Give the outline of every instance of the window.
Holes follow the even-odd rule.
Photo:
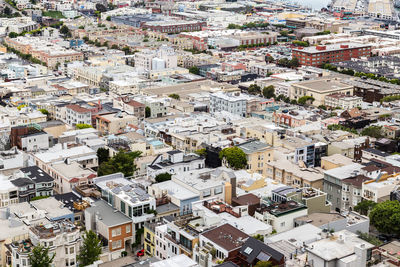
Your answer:
[[[121,247],[122,245],[121,240],[116,241],[112,242],[112,249],[117,249]]]
[[[121,235],[121,228],[119,227],[117,228],[112,230],[112,237],[118,236]]]
[[[131,227],[132,226],[128,225],[126,227],[126,233],[130,233],[131,231]]]
[[[125,202],[121,201],[121,212],[125,214],[126,211],[125,206]]]
[[[70,251],[69,249],[71,255],[72,254],[74,253],[74,247],[70,247]]]

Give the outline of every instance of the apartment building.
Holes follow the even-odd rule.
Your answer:
[[[134,116],[124,112],[119,112],[114,114],[96,115],[96,129],[103,135],[113,134],[117,134],[123,132],[128,125],[137,125],[138,123],[138,118]]]
[[[113,174],[94,178],[94,184],[98,187],[101,192],[102,198],[111,206],[130,218],[133,223],[133,227],[132,232],[135,233],[139,229],[143,228],[144,223],[154,218],[154,212],[156,208],[156,203],[155,198],[147,194],[143,185],[131,181],[124,178],[122,173]]]
[[[109,260],[113,260],[121,257],[121,252],[131,249],[134,239],[132,224],[132,219],[121,212],[115,212],[113,207],[103,200],[98,200],[90,207],[85,210],[85,225],[87,230],[92,230],[101,235],[104,239],[108,241]]]
[[[325,96],[325,106],[328,108],[333,109],[338,107],[344,110],[350,110],[354,108],[361,107],[362,101],[362,97],[354,96],[350,96],[343,94],[338,93],[340,94],[333,94]]]
[[[251,98],[250,96],[242,94],[238,92],[232,93],[217,92],[210,95],[210,113],[215,113],[223,111],[226,111],[230,113],[235,114],[242,117],[247,117],[247,103]]]
[[[49,249],[49,255],[55,255],[53,262],[54,266],[78,266],[77,261],[77,257],[82,240],[80,234],[80,230],[72,223],[66,220],[58,222],[54,222],[44,225],[38,225],[30,227],[29,232],[29,239],[9,244],[9,251],[11,254],[13,267],[24,266],[29,266],[29,255],[31,255],[33,247],[40,245]]]
[[[238,145],[236,146],[241,149],[246,155],[247,161],[247,169],[249,172],[258,173],[262,175],[267,175],[268,164],[273,160],[273,150],[272,146],[256,140],[252,140]]]
[[[91,125],[92,123],[91,111],[90,110],[80,106],[80,105],[75,104],[71,104],[66,106],[66,121],[69,125],[74,126],[78,124],[87,124]]]
[[[319,79],[317,80],[305,81],[297,83],[293,83],[291,87],[291,98],[298,100],[300,98],[304,96],[309,96],[314,98],[313,106],[325,105],[325,100],[326,96],[336,93],[345,94],[343,95],[352,96],[353,94],[353,86],[343,83],[335,79]]]
[[[344,205],[342,201],[343,180],[356,176],[360,174],[361,170],[364,166],[358,163],[354,163],[348,165],[328,170],[324,172],[324,178],[323,191],[327,193],[328,195],[327,199],[332,203],[332,209],[339,211]],[[347,192],[347,184],[344,188],[345,188]],[[344,200],[347,201],[347,199]]]
[[[371,56],[371,45],[367,44],[343,43],[344,44],[326,45],[320,45],[307,47],[303,48],[303,47],[296,48],[292,50],[292,57],[298,59],[301,65],[317,67],[329,62],[330,63],[345,61],[351,60],[352,58],[369,57]]]

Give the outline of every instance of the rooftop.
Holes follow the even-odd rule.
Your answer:
[[[232,251],[233,250],[241,247],[245,241],[249,236],[243,232],[239,230],[233,226],[227,223],[204,233],[202,235],[219,246],[228,251]]]
[[[332,92],[345,90],[346,89],[350,89],[353,87],[349,85],[335,80],[329,79],[324,79],[326,80],[318,79],[320,80],[302,81],[304,82],[294,83],[293,86],[295,87],[299,87],[312,91],[319,93],[324,93],[332,91]]]
[[[354,254],[354,246],[363,246],[367,249],[373,248],[373,245],[357,237],[357,235],[346,230],[342,230],[333,234],[333,237],[327,238],[312,243],[305,249],[310,252],[325,260],[326,261],[331,261],[335,259],[340,259],[348,256]]]
[[[238,145],[236,146],[243,150],[244,153],[249,154],[265,151],[266,149],[271,148],[271,146],[265,143],[256,140],[252,141],[249,141]]]
[[[87,208],[86,211],[92,214],[99,214],[98,219],[100,221],[108,227],[112,227],[129,223],[132,223],[132,220],[128,217],[122,213],[116,210],[103,200],[98,200],[91,205],[91,207]]]

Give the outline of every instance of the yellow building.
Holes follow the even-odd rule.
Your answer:
[[[340,167],[354,163],[352,162],[354,161],[350,158],[341,154],[332,154],[334,155],[322,157],[321,160],[321,168],[325,170],[328,170]]]
[[[147,221],[144,225],[144,252],[150,256],[155,256],[155,228],[157,225],[157,223],[147,223]]]
[[[267,173],[268,165],[269,162],[273,161],[273,147],[265,143],[261,142],[257,140],[253,140],[238,145],[237,147],[241,149],[246,154],[247,160],[247,169],[252,173],[258,173],[264,176],[264,178]]]
[[[325,96],[336,93],[351,96],[353,95],[353,86],[346,84],[341,82],[335,78],[331,78],[329,79],[320,79],[308,81],[304,81],[297,83],[292,84],[291,89],[291,93],[290,91],[291,98],[297,100],[304,96],[309,96],[314,98],[313,106],[325,105]]]
[[[243,133],[242,137],[243,136],[247,138],[252,138],[261,140],[270,145],[275,146],[279,144],[279,140],[281,140],[281,136],[282,134],[276,129],[259,125],[256,125],[254,126],[245,127],[241,128],[241,133]]]

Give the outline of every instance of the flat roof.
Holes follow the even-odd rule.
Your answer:
[[[304,221],[309,223],[315,226],[316,227],[320,227],[329,223],[332,222],[340,220],[346,219],[345,217],[338,213],[328,213],[316,212],[311,214],[310,214],[296,218],[295,220],[298,221]]]
[[[366,250],[374,247],[375,246],[361,239],[355,234],[347,230],[343,230],[338,232],[334,233],[332,238],[327,238],[311,243],[306,249],[310,253],[314,254],[322,259],[326,261],[332,261],[332,260],[344,258],[353,254],[355,246],[364,245]],[[342,238],[343,242],[340,241]]]
[[[132,219],[131,219],[119,211],[117,211],[106,202],[103,200],[99,200],[90,205],[92,206],[88,208],[87,207],[86,211],[92,214],[96,214],[97,212],[99,213],[101,222],[110,227],[116,226],[129,223],[132,223]]]
[[[352,86],[335,80],[327,79],[323,79],[325,80],[317,80],[305,81],[297,83],[292,84],[292,86],[299,87],[312,91],[320,93],[324,93],[332,91],[339,91],[353,88]]]
[[[319,50],[316,48],[321,46],[311,46],[302,48],[294,48],[293,51],[308,53],[312,54],[329,52],[345,50],[349,49],[353,49],[370,47],[372,46],[367,44],[347,43],[343,43],[339,44],[327,45],[322,45],[327,48],[323,50]],[[342,47],[344,45],[349,47],[344,48]]]
[[[53,197],[48,197],[50,198],[41,199],[29,202],[39,210],[45,210],[47,214],[50,219],[61,217],[72,214],[72,211],[62,205],[64,204]]]
[[[324,172],[325,174],[336,178],[341,180],[352,177],[358,175],[360,171],[364,166],[360,164],[356,163],[354,163],[340,167],[328,170]]]

